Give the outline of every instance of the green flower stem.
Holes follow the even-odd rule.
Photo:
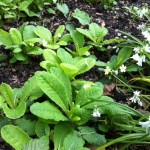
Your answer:
[[[102,150],[107,147],[114,144],[119,142],[123,143],[127,143],[125,142],[130,139],[130,141],[138,139],[136,140],[140,141],[138,140],[144,137],[145,140],[145,136],[148,138],[150,138],[150,135],[149,134],[141,133],[133,133],[135,134],[131,134],[125,135],[123,136],[110,141],[110,142],[107,143],[97,149],[98,150]],[[133,143],[137,141],[132,141],[134,142],[130,142]]]
[[[120,79],[115,75],[113,74],[114,77],[127,87],[133,92],[134,91],[131,87],[133,86],[130,86]],[[149,103],[150,99],[149,97],[144,95],[140,95],[140,97],[142,97],[146,103],[148,103],[150,106],[150,101]],[[145,90],[145,89],[146,88],[142,89]],[[138,87],[141,88],[143,87]],[[148,100],[149,100],[149,101],[148,102]],[[149,106],[148,105],[148,107],[149,107]]]

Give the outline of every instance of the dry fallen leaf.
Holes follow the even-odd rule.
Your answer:
[[[108,84],[110,85],[104,85],[104,94],[105,96],[108,95],[112,96],[112,93],[111,93],[114,89],[116,85],[113,83]]]

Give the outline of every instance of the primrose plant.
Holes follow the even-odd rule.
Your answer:
[[[36,35],[34,32],[35,28],[33,25],[27,25],[23,24],[19,29],[13,28],[10,29],[9,32],[7,32],[2,29],[0,29],[0,45],[4,45],[6,49],[11,51],[13,56],[10,62],[13,63],[17,61],[21,61],[25,63],[28,63],[28,55],[41,55],[42,53],[42,49],[38,46],[36,46],[36,43],[40,42],[40,40]]]
[[[108,34],[108,30],[104,27],[102,27],[95,23],[91,23],[90,25],[89,23],[89,28],[88,30],[86,29],[77,28],[77,31],[84,35],[85,36],[87,36],[85,37],[91,40],[87,43],[95,47],[99,50],[101,51],[105,51],[106,50],[105,46],[109,44],[117,42],[118,43],[123,41],[123,39],[114,39],[104,40],[104,37]]]
[[[73,58],[71,54],[70,54],[62,48],[59,48],[57,51],[57,53],[52,50],[48,49],[46,49],[43,51],[43,55],[45,60],[40,63],[40,65],[48,71],[50,71],[51,67],[57,67],[63,70],[69,78],[73,79],[76,76],[85,72],[89,70],[94,66],[96,61],[95,60],[94,58],[86,57],[88,58],[81,57],[77,57]]]
[[[71,35],[67,34],[63,35],[65,28],[64,24],[63,26],[62,24],[61,27],[60,25],[56,31],[55,32],[53,37],[51,31],[46,28],[42,26],[37,26],[35,30],[35,34],[41,39],[41,43],[43,46],[43,47],[52,49],[54,50],[60,48],[60,46],[66,46],[68,41],[69,41],[71,37],[69,36]]]
[[[107,96],[103,96],[103,85],[99,82],[94,83],[82,80],[74,80],[72,83],[63,70],[55,67],[51,67],[49,72],[44,71],[40,71],[36,72],[34,76],[29,79],[21,89],[11,89],[7,84],[3,83],[0,88],[0,102],[1,114],[0,118],[4,123],[4,119],[6,123],[1,126],[1,135],[4,140],[17,150],[21,149],[25,150],[30,149],[41,149],[43,146],[45,150],[50,150],[49,144],[51,140],[54,144],[54,149],[59,150],[65,150],[72,145],[72,150],[77,149],[83,149],[90,150],[86,147],[86,143],[98,146],[102,146],[106,144],[106,139],[104,135],[103,128],[107,128],[107,131],[112,130],[109,122],[114,122],[112,123],[116,126],[118,131],[123,124],[124,130],[131,132],[132,129],[134,131],[132,124],[135,122],[131,116],[142,117],[142,114],[133,109],[128,107],[128,106],[117,103],[111,98]],[[92,127],[88,126],[87,122],[95,122],[95,118],[99,120],[99,127],[100,125],[99,131]],[[140,127],[136,127],[136,132],[140,132],[140,138],[144,135],[145,130]],[[61,134],[62,138],[59,138]],[[6,117],[8,118],[6,122]],[[127,127],[129,125],[132,127]],[[23,116],[23,118],[19,117]]]

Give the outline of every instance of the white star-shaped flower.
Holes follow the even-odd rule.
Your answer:
[[[140,56],[137,52],[136,54],[134,54],[131,58],[135,60],[136,62],[137,60],[137,65],[142,66],[142,63],[145,62],[145,55]]]
[[[120,72],[126,72],[126,68],[128,67],[124,66],[124,65],[123,63],[121,67],[120,65]]]
[[[143,126],[142,127],[142,128],[146,128],[146,132],[147,134],[150,133],[150,115],[148,121],[144,122],[139,122],[139,125]]]
[[[136,47],[132,50],[136,53],[140,53],[140,48],[138,47]]]
[[[140,98],[140,92],[138,91],[134,91],[133,94],[134,94],[129,100],[134,103],[138,103],[139,106],[142,106],[142,101],[141,103],[139,96]]]
[[[97,118],[101,116],[101,113],[100,113],[98,108],[95,108],[93,111],[92,116],[96,118]]]
[[[107,75],[111,72],[111,70],[109,66],[108,65],[104,71],[106,76]]]
[[[150,53],[150,47],[147,43],[147,45],[143,47],[146,52]]]

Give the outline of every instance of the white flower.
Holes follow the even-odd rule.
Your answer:
[[[139,122],[139,126],[140,125],[143,127],[141,128],[146,128],[146,133],[150,133],[150,115],[148,121],[144,122]]]
[[[148,8],[142,8],[140,12],[139,13],[139,17],[142,18],[147,12],[148,14]]]
[[[42,41],[42,45],[45,47],[48,45],[47,41],[43,39]]]
[[[106,76],[107,75],[111,72],[111,70],[109,66],[108,65],[104,71]]]
[[[133,58],[136,62],[137,60],[137,65],[142,66],[142,63],[145,62],[145,55],[140,56],[137,52],[136,54],[135,54],[130,58]]]
[[[147,43],[147,45],[143,47],[146,52],[150,53],[150,47]]]
[[[142,32],[143,36],[147,39],[146,40],[150,42],[150,32],[147,30],[146,30]]]
[[[126,68],[128,67],[124,66],[124,65],[123,63],[121,67],[120,65],[120,72],[126,72]]]
[[[139,95],[140,97],[140,92],[138,91],[134,91],[133,94],[134,94],[129,100],[134,103],[138,103],[139,106],[142,106],[142,102],[140,100]]]
[[[136,53],[140,53],[140,49],[141,48],[137,47],[132,50]]]
[[[137,28],[141,30],[145,29],[146,25],[144,23],[140,25],[139,24]]]
[[[98,108],[95,108],[93,111],[92,116],[96,118],[101,116],[101,113],[100,113]]]
[[[91,87],[92,86],[88,84],[84,84],[83,87],[85,89],[87,89]]]

